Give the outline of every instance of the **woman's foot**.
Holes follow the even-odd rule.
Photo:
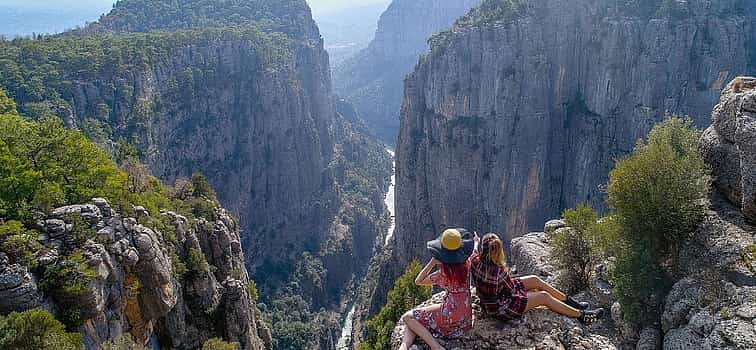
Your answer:
[[[586,324],[591,324],[603,317],[605,310],[602,308],[597,308],[599,309],[581,311],[581,316],[578,317],[578,319],[581,323]]]
[[[564,303],[569,306],[575,309],[580,310],[585,310],[589,308],[590,307],[589,303],[585,302],[581,302],[576,300],[570,296],[567,296],[566,300],[564,300]]]

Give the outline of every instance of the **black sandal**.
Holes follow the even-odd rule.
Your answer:
[[[567,296],[567,299],[563,302],[567,305],[578,310],[587,310],[590,306],[588,302],[581,302],[576,300],[570,296]]]
[[[605,311],[602,307],[594,310],[586,310],[581,312],[581,316],[577,318],[581,323],[586,324],[591,324],[603,317]]]

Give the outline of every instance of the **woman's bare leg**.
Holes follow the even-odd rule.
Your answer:
[[[527,290],[537,290],[544,291],[550,294],[554,298],[560,301],[563,301],[567,299],[566,295],[549,284],[544,281],[540,278],[536,276],[530,275],[532,276],[526,276],[521,278],[524,285]]]
[[[399,350],[409,350],[412,345],[413,344],[416,337],[416,335],[409,327],[405,327],[401,346],[400,346]]]
[[[553,297],[552,295],[545,291],[540,291],[536,292],[528,292],[528,302],[526,308],[526,312],[540,306],[544,306],[553,311],[566,316],[576,318],[582,316],[581,312],[567,305]]]
[[[432,350],[439,350],[444,349],[425,327],[418,321],[414,317],[412,311],[409,311],[402,316],[407,328],[426,342]],[[413,343],[408,343],[408,349],[412,344]]]

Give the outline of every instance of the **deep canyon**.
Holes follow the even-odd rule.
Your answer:
[[[546,221],[581,203],[605,211],[608,173],[654,126],[673,115],[688,117],[702,130],[712,125],[712,112],[728,83],[740,75],[752,75],[756,62],[756,2],[738,0],[638,1],[574,0],[394,0],[379,18],[374,38],[364,49],[333,64],[306,0],[122,0],[97,21],[59,34],[0,41],[0,84],[24,119],[36,123],[54,115],[70,130],[78,130],[120,164],[130,156],[147,165],[129,176],[156,177],[171,191],[190,180],[199,187],[202,173],[217,194],[187,196],[197,214],[187,216],[162,207],[151,213],[140,207],[111,208],[112,198],[66,202],[37,212],[24,226],[39,233],[42,247],[29,266],[0,254],[0,314],[42,307],[60,318],[71,304],[84,304],[83,322],[78,329],[88,350],[128,332],[140,344],[159,343],[161,348],[192,349],[215,337],[239,343],[243,349],[356,349],[365,338],[366,322],[386,304],[388,291],[410,262],[429,258],[424,244],[448,226],[501,234],[508,242],[542,228]],[[49,268],[63,267],[76,250],[86,252],[84,262],[98,272],[82,295],[62,297],[42,288]],[[737,178],[719,179],[718,186],[739,209],[716,199],[716,212],[707,214],[723,231],[742,233],[719,218],[753,213],[749,184],[748,169],[740,169]],[[734,149],[748,149],[731,135],[726,122],[707,132],[713,151],[724,155],[714,169],[721,174],[735,164]],[[207,267],[185,277],[177,263],[204,259]],[[693,319],[669,321],[665,331],[684,333],[695,327]],[[98,233],[81,242],[70,241],[80,228]],[[747,293],[750,283],[737,284],[737,293]],[[728,105],[738,117],[751,112]],[[17,111],[0,111],[14,123]],[[6,221],[3,203],[0,197],[0,224]],[[166,218],[171,225],[159,224],[148,218]],[[730,265],[712,273],[730,273]],[[737,102],[752,95],[732,95]]]

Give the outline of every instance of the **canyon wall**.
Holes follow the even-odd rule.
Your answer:
[[[375,36],[369,47],[334,68],[334,86],[337,93],[355,105],[360,114],[365,119],[367,126],[382,140],[391,146],[395,143],[399,125],[399,113],[401,104],[403,80],[417,62],[420,55],[428,51],[428,38],[433,34],[446,29],[471,8],[479,4],[481,0],[395,0],[381,16]]]
[[[547,218],[558,216],[562,210],[584,202],[598,208],[605,207],[603,189],[614,160],[628,153],[653,125],[671,114],[688,115],[700,126],[708,125],[710,112],[726,82],[747,70],[749,58],[750,22],[736,1],[691,1],[671,10],[660,6],[654,11],[618,11],[599,0],[565,0],[557,1],[530,1],[508,6],[496,1],[484,2],[482,8],[461,19],[451,30],[433,37],[432,52],[423,59],[406,81],[397,156],[397,226],[394,257],[400,267],[412,259],[426,257],[425,242],[438,234],[444,226],[458,225],[484,232],[499,232],[508,240],[539,227]]]
[[[391,160],[381,143],[369,136],[357,119],[339,114],[332,91],[329,58],[305,0],[222,1],[208,8],[207,1],[181,0],[178,7],[171,1],[124,0],[96,23],[61,35],[0,43],[0,83],[18,103],[21,112],[33,118],[48,114],[61,115],[69,128],[79,129],[116,157],[130,144],[136,146],[140,159],[149,165],[151,172],[168,183],[197,172],[205,174],[217,193],[219,201],[240,219],[240,235],[246,254],[246,265],[268,304],[280,297],[298,296],[315,313],[322,309],[335,313],[323,317],[330,321],[300,320],[314,327],[327,324],[318,341],[324,348],[338,330],[339,313],[350,296],[345,292],[366,270],[378,237],[382,237],[387,224],[383,196],[391,174]]]

